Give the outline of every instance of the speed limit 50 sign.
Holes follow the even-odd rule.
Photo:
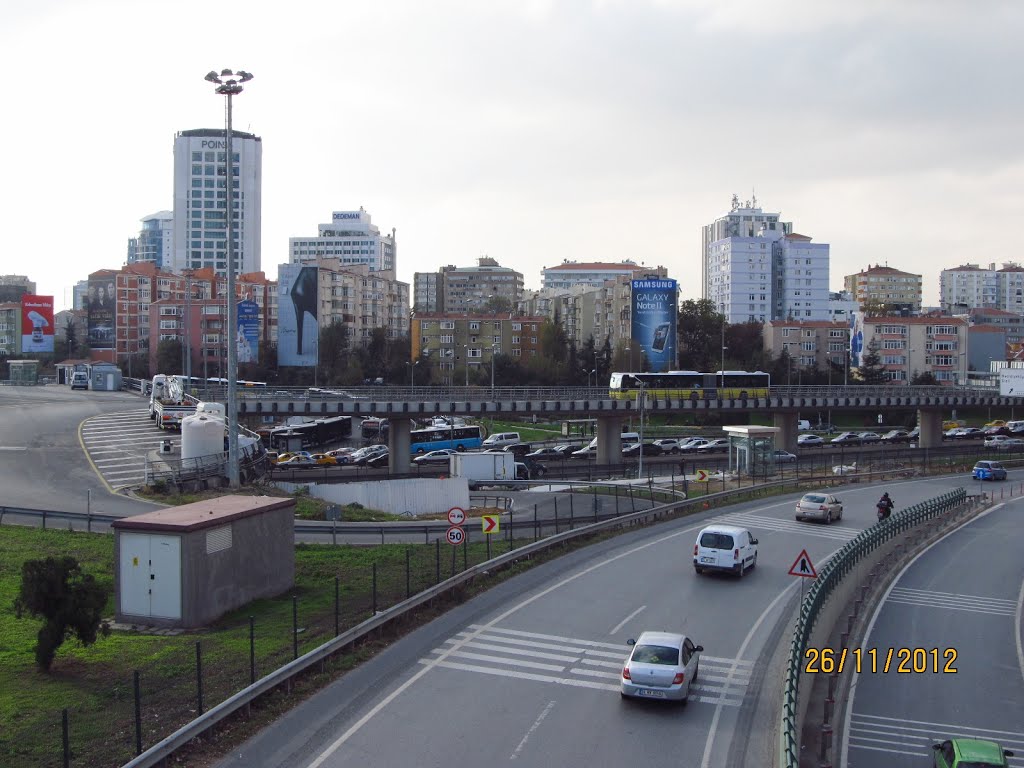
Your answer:
[[[460,545],[465,539],[465,533],[464,529],[458,526],[453,526],[446,530],[446,540],[453,545]]]

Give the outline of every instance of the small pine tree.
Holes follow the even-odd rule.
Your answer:
[[[878,385],[885,384],[888,380],[885,374],[885,368],[881,361],[879,341],[873,339],[869,344],[865,353],[861,358],[861,363],[858,369],[858,377],[861,383],[868,385]]]
[[[109,634],[109,627],[105,624],[101,625],[102,612],[107,600],[107,591],[89,574],[83,572],[78,562],[72,557],[49,557],[44,560],[29,560],[23,563],[20,592],[13,605],[19,620],[26,613],[34,618],[42,618],[45,622],[38,632],[35,650],[36,665],[40,670],[48,671],[59,648],[68,637],[75,636],[85,647],[96,642],[98,633]]]

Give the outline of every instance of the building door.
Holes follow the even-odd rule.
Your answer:
[[[114,374],[110,373],[111,374],[107,374],[106,383],[106,391],[114,391],[115,387],[114,380]]]
[[[149,535],[122,533],[119,538],[120,546],[120,568],[119,595],[120,609],[122,613],[137,616],[150,616],[149,597]]]
[[[120,604],[122,613],[134,616],[176,619],[181,618],[181,582],[180,537],[130,533],[123,533],[120,537]]]

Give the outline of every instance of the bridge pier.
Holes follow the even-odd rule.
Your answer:
[[[930,410],[918,409],[918,423],[920,427],[920,434],[918,440],[918,446],[924,448],[941,447],[943,434],[942,429],[942,411],[938,410]]]
[[[597,417],[597,450],[596,463],[603,466],[620,464],[623,462],[621,448],[621,435],[624,418],[616,417]]]
[[[780,430],[776,435],[776,441],[775,448],[788,451],[794,453],[797,451],[798,423],[797,413],[792,413],[773,411],[773,426]]]
[[[388,464],[390,473],[409,473],[411,464],[410,459],[411,437],[411,420],[407,418],[398,418],[392,414],[388,420],[388,443],[389,453]]]

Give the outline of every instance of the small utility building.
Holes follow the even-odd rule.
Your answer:
[[[116,520],[112,525],[115,535],[115,584],[116,618],[117,622],[188,628],[202,626],[255,599],[279,595],[294,585],[294,499],[232,495]]]

